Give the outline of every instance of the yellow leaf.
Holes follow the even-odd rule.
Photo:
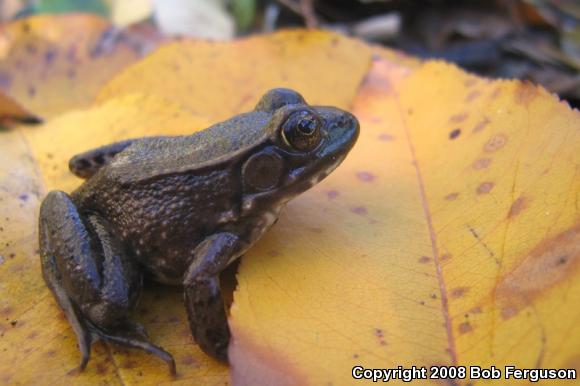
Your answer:
[[[168,382],[172,380],[164,363],[141,352],[96,344],[93,353],[93,358],[84,374],[72,371],[80,359],[73,332],[42,281],[37,253],[21,252],[27,258],[17,266],[24,273],[7,281],[9,285],[0,287],[0,310],[5,309],[6,321],[0,319],[0,327],[5,335],[0,341],[0,352],[7,353],[10,359],[0,363],[0,374],[13,383],[32,383],[41,376],[45,383],[57,383],[63,380],[77,381],[89,384],[102,382],[142,383],[144,378],[151,383]],[[215,121],[200,117],[190,108],[181,106],[169,92],[168,96],[126,92],[89,109],[72,111],[55,118],[40,126],[24,129],[16,134],[22,143],[18,155],[6,161],[3,165],[13,165],[20,156],[31,163],[31,168],[22,178],[32,178],[45,188],[39,188],[20,234],[26,236],[26,248],[36,248],[36,231],[39,199],[49,190],[58,189],[70,192],[81,182],[67,170],[68,159],[75,154],[100,145],[127,138],[150,135],[169,135],[186,134],[207,126]],[[153,341],[164,347],[175,356],[178,368],[178,381],[200,384],[220,384],[226,382],[229,376],[227,369],[202,353],[192,341],[183,308],[181,289],[155,286],[148,290],[133,317],[144,324]],[[366,70],[370,57],[361,56],[358,60],[366,64],[348,69],[354,60],[334,65],[339,74],[352,76],[355,80],[348,83],[350,88],[340,89],[333,93],[333,97],[348,105],[347,95],[353,95]],[[247,100],[248,96],[232,89],[218,98],[225,103],[208,112],[218,115],[229,116],[224,106],[242,106],[255,104],[257,100]],[[212,88],[207,78],[206,61],[190,68],[192,77],[167,81],[167,86],[172,88],[176,84],[205,84],[206,91]],[[333,35],[317,33],[313,36],[327,36],[323,39],[316,38],[306,42],[304,47],[311,45],[310,51],[330,48],[328,36],[333,37],[336,45],[348,42],[356,47],[363,45]],[[275,36],[255,40],[258,45],[270,40],[275,40],[280,54],[285,54],[285,40]],[[30,333],[30,325],[37,327],[42,334],[39,339],[23,339],[24,334]],[[10,265],[0,265],[0,277],[6,277],[11,271]],[[199,93],[197,102],[188,106],[203,104],[210,94]],[[18,319],[23,327],[20,331],[10,326],[10,319]],[[18,194],[10,191],[6,204],[17,202]],[[216,50],[210,46],[208,51],[198,51],[199,56],[211,55]],[[272,83],[283,76],[271,69]],[[328,62],[311,66],[319,73]],[[147,78],[152,78],[160,73],[154,66]],[[51,326],[46,330],[39,326],[48,318]],[[229,73],[225,71],[224,76],[237,77],[233,67]],[[284,74],[291,65],[280,66],[279,73]],[[14,145],[4,141],[0,145],[13,150]],[[179,60],[182,51],[174,49],[174,58]],[[282,63],[278,58],[268,56],[268,60]],[[223,47],[224,55],[235,46]],[[8,239],[16,237],[10,230],[7,234]],[[46,364],[41,368],[33,365],[40,362]],[[296,43],[291,38],[287,45],[291,46]],[[7,175],[5,179],[12,182],[11,176]],[[358,52],[349,51],[358,58]],[[155,60],[157,53],[150,56]],[[0,249],[0,254],[8,253]]]
[[[233,338],[230,354],[233,384],[352,384],[352,365],[373,367],[513,364],[522,367],[578,367],[580,332],[575,327],[580,297],[579,268],[579,114],[541,89],[521,82],[492,81],[474,77],[443,63],[420,64],[412,58],[324,32],[290,31],[228,43],[186,42],[168,45],[120,74],[99,93],[99,105],[66,113],[41,126],[0,134],[0,213],[0,270],[0,382],[13,384],[66,383],[156,384],[173,382],[163,362],[139,352],[97,343],[86,373],[71,372],[80,358],[73,333],[42,281],[36,249],[36,225],[39,201],[48,189],[73,190],[80,182],[67,172],[67,161],[73,154],[106,143],[135,136],[185,134],[252,107],[265,89],[278,86],[292,87],[303,93],[310,103],[335,105],[353,110],[362,123],[361,138],[344,164],[325,181],[290,204],[277,225],[243,260],[230,316]],[[200,352],[190,337],[179,289],[151,285],[133,318],[144,323],[153,340],[176,356],[179,375],[175,381],[190,384],[227,384],[230,371]]]
[[[73,190],[81,181],[68,172],[68,159],[73,155],[91,148],[130,137],[160,134],[160,127],[166,135],[189,134],[209,125],[208,121],[159,97],[131,94],[114,99],[93,109],[75,111],[58,117],[43,125],[18,132],[3,133],[0,142],[2,159],[0,173],[0,203],[6,216],[0,223],[6,237],[0,240],[0,277],[9,278],[0,284],[0,333],[4,334],[0,342],[0,352],[9,352],[8,359],[0,362],[0,382],[23,384],[49,384],[68,383],[77,380],[84,384],[117,383],[140,383],[144,379],[152,383],[171,380],[165,364],[158,359],[139,352],[96,344],[89,367],[81,374],[74,370],[80,359],[74,334],[46,287],[41,275],[37,249],[36,230],[39,201],[45,191],[54,189]],[[227,369],[202,353],[192,341],[179,288],[155,287],[146,292],[133,317],[144,324],[152,339],[171,352],[177,361],[179,380],[193,380],[200,385],[228,382]],[[12,169],[14,164],[21,165],[17,170]],[[42,187],[42,178],[47,188]]]
[[[113,96],[134,92],[160,95],[216,120],[228,119],[232,114],[252,109],[259,97],[273,87],[286,87],[298,89],[312,103],[321,103],[346,108],[350,105],[359,84],[369,65],[373,49],[363,43],[326,32],[294,30],[281,32],[266,37],[258,36],[230,43],[221,43],[201,41],[187,41],[164,46],[144,60],[128,68],[100,90],[97,100],[103,101]]]
[[[516,366],[520,368],[579,368],[580,331],[577,327],[580,297],[580,229],[578,205],[580,190],[580,115],[541,88],[516,81],[491,81],[472,76],[444,63],[428,63],[413,71],[389,61],[376,61],[361,88],[352,110],[361,120],[361,138],[344,164],[323,183],[290,204],[276,228],[243,259],[230,320],[235,343],[230,347],[234,384],[255,384],[265,379],[277,384],[350,384],[352,367],[383,368],[442,365]]]
[[[0,90],[29,111],[44,118],[51,117],[70,109],[88,106],[101,86],[124,67],[137,60],[155,45],[154,41],[146,42],[139,37],[139,31],[122,33],[113,29],[107,21],[96,16],[79,14],[67,15],[42,15],[16,21],[0,28]]]
[[[8,124],[11,120],[22,121],[30,120],[34,121],[38,121],[38,118],[25,109],[15,101],[11,98],[0,93],[0,126],[2,126],[7,120]]]
[[[102,145],[125,139],[143,136],[163,135],[179,135],[192,133],[209,125],[209,121],[163,98],[138,94],[128,94],[110,100],[91,109],[74,111],[55,118],[41,126],[28,129],[24,131],[29,143],[32,154],[34,154],[48,190],[60,189],[66,191],[70,191],[77,187],[82,180],[72,175],[68,169],[68,161],[75,155]]]

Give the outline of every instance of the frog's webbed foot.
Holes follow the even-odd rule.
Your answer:
[[[168,363],[171,372],[175,374],[175,365],[171,355],[149,341],[142,327],[128,321],[127,314],[137,301],[142,284],[142,275],[134,262],[124,254],[122,246],[109,232],[106,223],[94,213],[81,217],[75,205],[67,194],[57,191],[49,193],[41,205],[39,237],[43,275],[45,280],[65,314],[76,334],[82,358],[80,368],[84,369],[90,357],[91,344],[99,339],[130,347],[142,349],[159,357]]]
[[[127,322],[123,325],[114,326],[113,332],[108,332],[91,325],[89,328],[94,339],[101,339],[108,342],[114,343],[121,346],[139,349],[154,355],[158,357],[167,363],[171,374],[176,376],[176,366],[172,355],[160,347],[150,342],[144,328],[140,325]]]
[[[196,342],[204,352],[221,361],[228,363],[228,348],[230,337],[230,332],[220,286],[219,275],[233,257],[237,257],[242,249],[242,244],[237,237],[229,233],[220,233],[211,236],[204,240],[194,251],[194,258],[184,278],[184,299],[192,334]]]

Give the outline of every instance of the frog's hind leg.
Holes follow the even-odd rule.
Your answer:
[[[84,369],[90,357],[90,348],[93,342],[100,339],[129,347],[142,349],[161,358],[168,363],[171,372],[175,374],[175,364],[171,355],[149,341],[142,327],[128,320],[127,314],[137,301],[142,283],[142,275],[134,261],[126,256],[120,243],[108,232],[106,224],[99,216],[92,214],[81,217],[74,203],[67,194],[59,191],[52,191],[43,201],[40,212],[40,248],[43,274],[46,282],[76,333],[82,357],[80,368]]]
[[[69,170],[78,177],[86,179],[93,175],[103,166],[109,162],[120,152],[135,142],[136,138],[114,143],[94,149],[85,152],[72,157],[69,162]]]

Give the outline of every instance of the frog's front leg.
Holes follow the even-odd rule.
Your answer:
[[[184,280],[185,302],[192,334],[196,342],[203,351],[219,360],[226,362],[228,361],[227,351],[230,338],[230,333],[220,287],[219,275],[232,259],[237,257],[244,249],[245,244],[236,236],[230,233],[218,233],[205,239],[194,251],[194,259],[187,271]]]
[[[109,162],[119,153],[138,140],[136,139],[130,139],[128,140],[122,141],[103,146],[75,155],[69,161],[69,170],[78,177],[86,179],[91,177],[93,175],[103,166]]]
[[[88,214],[81,216],[71,198],[64,192],[54,191],[49,193],[42,203],[40,211],[40,227],[39,231],[42,268],[45,280],[75,331],[82,356],[80,368],[84,368],[89,360],[91,344],[99,339],[134,348],[139,348],[158,356],[169,364],[171,372],[175,373],[175,364],[170,354],[149,342],[142,327],[129,321],[126,315],[138,298],[142,283],[142,275],[134,261],[124,254],[124,250],[117,239],[109,232],[107,223],[96,214]]]

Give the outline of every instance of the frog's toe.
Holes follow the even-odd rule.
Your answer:
[[[170,373],[174,376],[176,375],[176,367],[174,359],[172,355],[160,347],[150,342],[144,329],[141,325],[128,322],[114,327],[114,331],[107,331],[91,325],[91,333],[97,336],[104,341],[113,343],[121,346],[140,349],[156,356],[167,363],[169,368]]]

